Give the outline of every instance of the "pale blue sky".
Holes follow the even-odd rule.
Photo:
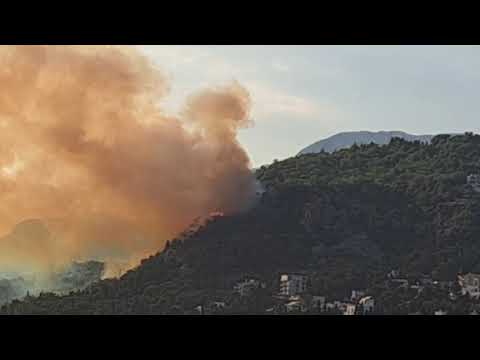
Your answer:
[[[250,91],[254,105],[252,115],[256,126],[241,131],[239,139],[250,155],[253,165],[257,166],[294,155],[302,148],[320,139],[341,131],[368,130],[401,130],[416,134],[426,134],[469,131],[480,132],[480,123],[478,119],[480,112],[480,47],[476,46],[256,46],[141,46],[142,50],[171,77],[172,90],[166,105],[173,111],[179,109],[187,94],[207,86],[221,85],[235,79]]]

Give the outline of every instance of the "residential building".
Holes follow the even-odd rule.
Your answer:
[[[480,294],[480,274],[467,273],[467,274],[458,276],[458,282],[461,288],[461,292],[463,296],[467,294],[471,297],[475,298],[479,298]]]
[[[344,303],[340,301],[335,301],[333,302],[327,302],[325,305],[325,309],[327,312],[331,312],[333,311],[337,312],[344,313],[346,309],[346,303]]]
[[[367,296],[362,298],[361,298],[358,303],[358,304],[363,315],[364,314],[370,313],[374,311],[374,298],[371,296]]]
[[[246,296],[250,295],[253,290],[265,285],[256,280],[256,279],[249,278],[242,281],[240,282],[235,285],[234,290],[240,294],[242,296]]]
[[[356,307],[358,307],[354,304],[346,304],[346,309],[345,307],[344,315],[355,315],[356,313]]]
[[[287,312],[301,312],[305,311],[305,303],[303,299],[299,297],[295,297],[297,298],[292,298],[290,299],[292,300],[285,304],[285,309],[286,307]]]
[[[286,296],[293,296],[305,293],[307,289],[307,281],[308,279],[307,275],[298,273],[291,273],[287,274],[282,274],[280,278],[280,294]]]
[[[351,301],[355,301],[365,296],[365,291],[361,290],[352,290],[351,295]]]
[[[336,308],[335,304],[331,302],[327,302],[325,305],[326,310],[330,310],[330,311],[335,309]]]

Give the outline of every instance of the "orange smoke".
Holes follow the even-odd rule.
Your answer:
[[[213,218],[214,217],[223,217],[224,215],[224,213],[220,211],[216,211],[209,214],[209,216]]]
[[[42,219],[50,233],[42,243],[36,243],[34,234],[20,244],[12,234],[0,239],[0,266],[17,262],[33,262],[40,265],[55,266],[72,260],[93,257],[112,258],[130,256],[137,258],[160,249],[165,241],[187,227],[193,219],[215,212],[231,213],[246,207],[254,192],[254,186],[248,156],[235,139],[238,129],[249,125],[250,98],[246,90],[237,83],[221,88],[206,89],[189,97],[180,118],[165,115],[159,104],[169,91],[166,79],[147,59],[132,49],[123,47],[57,46],[2,46],[0,54],[0,234],[6,234],[18,223],[27,219]]]

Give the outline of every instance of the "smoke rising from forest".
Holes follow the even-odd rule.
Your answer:
[[[90,259],[138,261],[142,257],[162,248],[164,242],[186,228],[193,219],[218,211],[229,214],[247,207],[255,189],[248,156],[236,139],[237,131],[249,125],[251,100],[247,91],[236,82],[223,87],[203,89],[187,98],[182,113],[176,117],[163,112],[160,103],[169,94],[169,85],[164,75],[143,56],[132,48],[103,46],[2,46],[0,52],[0,217],[0,258],[0,268],[13,269],[19,264],[27,264],[36,270],[49,270],[73,261]],[[16,225],[28,219],[40,219],[42,224],[29,224]]]

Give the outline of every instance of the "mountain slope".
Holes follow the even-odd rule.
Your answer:
[[[354,132],[345,132],[339,133],[308,146],[299,152],[299,154],[317,153],[322,151],[333,152],[340,149],[349,147],[356,143],[357,145],[375,143],[375,144],[384,145],[389,143],[392,138],[396,137],[404,139],[408,141],[419,141],[428,143],[433,137],[433,135],[414,135],[399,131],[382,131],[378,132],[362,131],[358,131]]]
[[[324,295],[329,299],[342,299],[354,288],[376,290],[388,271],[395,267],[410,278],[417,278],[425,273],[439,280],[454,280],[459,271],[480,271],[480,195],[467,182],[467,175],[480,172],[480,135],[467,134],[463,136],[437,136],[428,144],[395,139],[385,146],[372,144],[353,147],[332,153],[307,154],[280,161],[257,170],[256,174],[266,189],[257,205],[250,211],[233,216],[217,217],[194,231],[188,231],[172,241],[163,251],[144,260],[140,266],[117,279],[103,280],[84,290],[60,297],[49,293],[14,302],[2,308],[1,314],[189,314],[198,305],[218,301],[230,304],[229,313],[262,313],[275,303],[279,274],[288,271],[303,271],[309,274],[311,293]],[[257,277],[267,284],[251,304],[231,291],[235,283],[244,277]]]

